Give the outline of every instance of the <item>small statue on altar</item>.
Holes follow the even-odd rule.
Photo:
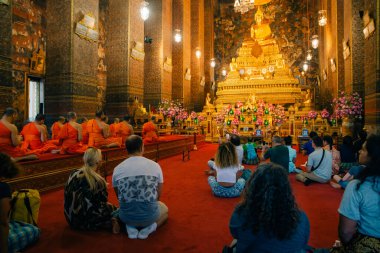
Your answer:
[[[236,71],[237,69],[237,67],[236,58],[232,58],[232,60],[230,64],[230,71]]]
[[[305,98],[304,103],[306,105],[310,105],[312,101],[311,94],[310,88],[309,90],[308,88],[304,96],[304,100]]]
[[[213,105],[211,102],[210,92],[209,94],[208,92],[205,100],[205,104],[208,108],[209,107]]]

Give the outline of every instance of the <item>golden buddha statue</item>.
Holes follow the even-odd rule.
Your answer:
[[[251,37],[244,40],[241,47],[237,51],[238,56],[232,59],[230,66],[231,71],[226,80],[218,83],[216,104],[217,109],[222,108],[223,104],[229,104],[238,101],[246,101],[248,94],[255,94],[255,100],[264,100],[265,102],[279,104],[294,104],[298,101],[304,101],[299,84],[299,80],[294,77],[281,52],[278,43],[272,36],[270,25],[271,20],[266,19],[260,4],[254,16],[255,21],[250,28]],[[255,102],[249,101],[245,107],[251,107]],[[262,0],[262,2],[268,2],[271,0]]]
[[[265,20],[264,21],[264,16],[260,6],[259,6],[257,11],[256,11],[254,19],[255,19],[256,24],[252,25],[251,28],[251,36],[253,39],[262,40],[266,39],[267,38],[272,34],[271,29],[269,24],[270,23]]]

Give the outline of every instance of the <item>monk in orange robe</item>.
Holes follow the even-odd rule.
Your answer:
[[[64,125],[61,130],[59,136],[60,143],[62,143],[61,147],[60,154],[82,154],[86,151],[87,147],[87,145],[83,145],[81,142],[82,138],[82,125],[76,122],[77,118],[77,116],[75,112],[69,112],[67,116],[68,116],[68,118],[69,122]]]
[[[12,123],[17,119],[17,115],[18,115],[16,110],[12,108],[7,108],[4,113],[0,121],[0,152],[3,152],[12,157],[16,161],[26,160],[30,160],[39,159],[36,155],[31,152],[26,150],[22,150],[20,146],[21,142],[22,136],[18,134],[17,127]]]
[[[87,125],[88,119],[85,117],[83,117],[81,121],[82,131],[82,142],[81,140],[82,144],[83,144],[87,145],[88,143],[89,135],[87,131]]]
[[[62,130],[63,124],[64,126],[65,118],[61,116],[60,116],[58,120],[59,121],[54,122],[51,128],[52,136],[52,140],[59,140],[59,135],[61,128]]]
[[[126,115],[121,123],[120,121],[120,127],[118,135],[120,137],[122,137],[122,144],[124,147],[126,139],[129,137],[129,136],[134,134],[134,131],[132,126],[130,123],[130,116]]]
[[[29,149],[38,154],[44,153],[52,151],[54,152],[58,150],[58,146],[51,142],[47,141],[47,129],[44,124],[45,116],[41,114],[37,114],[34,122],[29,123],[23,127],[21,133],[22,137],[23,135],[24,141],[21,148],[25,150]]]
[[[115,118],[114,121],[114,123],[110,125],[110,136],[115,137],[117,137],[119,134],[120,126],[120,122],[119,118]]]
[[[90,147],[95,147],[99,148],[106,147],[104,148],[116,147],[120,147],[121,145],[121,138],[119,137],[109,137],[109,127],[102,119],[106,118],[103,111],[98,111],[95,115],[95,119],[92,119],[87,122],[87,130],[89,134],[89,138],[88,145]]]
[[[155,142],[159,140],[157,126],[154,124],[155,118],[153,115],[150,122],[144,123],[142,131],[142,136],[145,144],[146,143]]]

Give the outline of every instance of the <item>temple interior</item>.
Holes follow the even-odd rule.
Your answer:
[[[242,144],[249,142],[250,137],[259,148],[272,141],[273,136],[292,137],[292,144],[299,152],[309,140],[309,134],[314,131],[320,136],[332,136],[334,146],[342,145],[344,136],[350,136],[355,140],[363,129],[368,134],[380,135],[380,1],[366,0],[110,0],[0,0],[0,112],[7,111],[3,116],[15,111],[18,116],[9,120],[21,137],[20,142],[13,140],[6,124],[0,127],[0,150],[20,162],[21,173],[14,178],[4,180],[14,190],[26,188],[38,189],[44,198],[52,200],[51,194],[60,194],[72,170],[83,166],[83,154],[88,146],[62,147],[62,125],[75,117],[86,132],[97,116],[111,134],[101,142],[90,134],[88,147],[95,146],[102,147],[103,163],[98,173],[110,180],[115,167],[129,156],[124,147],[129,133],[117,135],[115,128],[126,116],[134,134],[142,136],[145,144],[144,156],[161,164],[170,159],[192,162],[197,159],[204,161],[204,167],[198,167],[198,174],[202,174],[207,167],[207,160],[215,154],[218,142],[231,135],[240,136]],[[229,235],[220,237],[221,245],[199,248],[186,241],[188,247],[159,247],[134,244],[130,250],[124,244],[122,252],[183,252],[219,252],[230,238],[227,224],[224,231]],[[45,242],[60,237],[41,237],[39,242],[24,252],[81,252],[84,246],[64,248],[62,243],[78,234],[72,233],[62,241],[57,251],[48,248]],[[343,191],[333,196],[335,211],[330,216],[336,226],[328,229],[332,238],[320,240],[312,234],[312,246],[329,247],[338,238],[336,210]],[[34,140],[27,128],[28,124],[41,120],[46,132],[45,144],[32,152]],[[148,142],[144,125],[151,121],[158,133]],[[229,202],[228,213],[219,217],[227,223],[236,202]],[[307,157],[300,154],[297,158],[297,166],[307,161]],[[155,244],[169,239],[169,235],[153,239]],[[69,228],[62,214],[60,226]],[[105,248],[97,251],[94,245],[92,252],[106,252]],[[42,229],[52,224],[42,221]],[[203,158],[202,149],[211,156]],[[108,241],[113,240],[109,232],[106,236]],[[31,156],[37,156],[36,160],[29,161]],[[308,209],[310,203],[300,205]],[[289,176],[294,185],[294,176]],[[201,183],[208,185],[205,178]],[[112,251],[120,252],[115,246]],[[10,136],[1,135],[3,131]]]

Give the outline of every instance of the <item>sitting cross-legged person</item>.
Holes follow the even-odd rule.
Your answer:
[[[126,224],[126,230],[130,239],[145,239],[168,219],[168,209],[166,205],[159,200],[162,192],[163,182],[163,176],[161,168],[158,163],[143,157],[144,147],[142,137],[135,135],[130,135],[126,141],[126,147],[128,154],[128,158],[118,165],[114,170],[112,180],[113,186],[120,205],[119,212],[119,219]]]
[[[212,165],[214,171],[215,169],[216,176],[208,176],[208,182],[214,195],[218,197],[236,197],[240,196],[245,184],[246,180],[240,177],[243,173],[239,164],[238,159],[237,153],[234,145],[230,142],[220,144],[215,157],[215,161]],[[209,160],[209,167],[211,164]]]
[[[18,133],[18,129],[13,123],[16,119],[18,114],[16,110],[12,108],[7,108],[4,113],[0,121],[0,150],[10,156],[17,161],[26,160],[33,160],[38,158],[33,152],[26,150],[21,150],[21,141],[22,137]]]
[[[87,149],[87,145],[83,145],[81,142],[82,138],[82,126],[76,122],[77,118],[76,113],[74,112],[69,112],[67,116],[69,121],[63,126],[60,132],[59,136],[59,140],[61,144],[61,147],[60,154],[83,154]]]
[[[22,149],[25,150],[31,149],[30,150],[37,154],[45,153],[50,151],[55,152],[55,151],[59,152],[57,145],[47,140],[47,129],[45,125],[44,126],[45,116],[42,114],[36,114],[35,121],[27,124],[22,128],[21,134],[24,140],[22,145]]]
[[[379,217],[380,211],[380,171],[379,167],[380,161],[380,135],[370,135],[359,152],[359,163],[365,166],[358,178],[351,181],[346,188],[338,210],[339,214],[339,237],[342,245],[329,251],[335,253],[354,253],[359,252],[361,253],[380,252],[380,221]]]
[[[288,173],[289,171],[289,150],[282,142],[282,138],[279,136],[273,136],[272,139],[272,146],[269,150],[267,146],[263,146],[262,158],[264,160],[269,158],[271,162],[281,165]]]
[[[64,117],[60,116],[58,120],[59,121],[54,122],[51,128],[52,136],[51,140],[59,140],[59,135],[60,131],[62,128],[64,124],[66,119]]]
[[[114,121],[114,123],[110,125],[110,136],[115,137],[119,136],[120,126],[120,120],[119,118],[115,118]]]
[[[254,143],[253,144],[253,139],[252,137],[248,137],[248,139],[247,143],[243,145],[244,154],[243,163],[246,164],[250,165],[259,163],[258,162],[258,158]]]
[[[266,163],[258,166],[257,170],[248,181],[243,196],[242,201],[236,208],[231,217],[229,227],[234,240],[233,244],[234,252],[239,253],[247,252],[286,253],[297,253],[306,252],[310,231],[309,221],[305,213],[298,208],[292,191],[287,172],[282,166],[272,163]]]
[[[80,121],[80,123],[82,127],[82,139],[81,141],[82,143],[87,145],[88,143],[89,135],[87,130],[87,126],[88,120],[86,117],[83,117]]]
[[[126,140],[129,136],[134,134],[134,131],[132,126],[130,123],[130,115],[129,117],[128,115],[124,117],[122,122],[120,122],[119,126],[120,126],[118,134],[119,137],[122,137],[122,145],[125,145],[125,142]]]
[[[328,183],[331,177],[332,173],[332,156],[331,152],[327,151],[322,148],[323,142],[321,137],[315,136],[312,140],[312,144],[314,152],[309,155],[306,167],[308,172],[302,172],[296,175],[296,179],[301,182],[306,186],[313,182]]]
[[[100,150],[96,148],[88,148],[83,157],[84,163],[83,167],[72,172],[64,188],[64,214],[69,225],[74,229],[93,230],[101,228],[110,228],[114,224],[118,225],[112,215],[116,208],[116,207],[108,202],[107,184],[104,178],[99,175],[96,171],[100,165],[102,159],[102,155]]]
[[[109,137],[109,126],[102,120],[105,119],[105,115],[103,111],[98,111],[95,115],[95,119],[92,119],[87,122],[87,131],[89,135],[89,139],[88,144],[89,147],[105,148],[116,147],[120,147],[121,145],[121,138],[119,137]]]
[[[155,118],[156,120],[155,116],[152,116],[150,121],[145,123],[144,123],[142,131],[142,136],[145,144],[146,143],[154,142],[158,141],[159,137],[158,136],[158,131],[157,126],[154,124]]]

